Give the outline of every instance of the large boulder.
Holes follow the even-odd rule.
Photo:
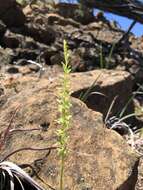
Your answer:
[[[128,104],[129,99],[132,97],[132,90],[134,82],[132,79],[131,75],[127,72],[123,71],[111,70],[93,70],[95,71],[91,71],[82,73],[73,73],[70,75],[71,87],[71,95],[76,98],[80,99],[91,109],[95,111],[101,112],[103,115],[103,119],[105,119],[107,113],[112,102],[115,97],[117,97],[114,105],[111,111],[110,116],[118,116],[123,110],[126,106],[126,109],[124,115],[126,115],[134,113],[134,102],[132,101]],[[48,70],[42,75],[43,79],[48,79],[52,81],[58,81],[60,76],[62,72],[59,68],[57,71],[57,68],[53,68],[53,70]],[[136,118],[132,118],[129,122],[137,122]],[[16,88],[18,89],[24,87],[18,85]],[[18,69],[22,72],[23,72],[22,68]],[[33,83],[29,83],[30,86]]]
[[[99,113],[87,108],[85,104],[76,98],[71,98],[72,106],[71,110],[72,116],[71,126],[68,132],[70,137],[68,144],[69,153],[65,163],[64,181],[65,189],[68,190],[74,189],[79,190],[87,189],[102,190],[110,189],[111,190],[134,190],[137,177],[137,170],[138,160],[137,156],[127,144],[120,135],[113,131],[105,128],[102,119],[102,115]],[[5,130],[8,125],[13,114],[17,106],[20,105],[19,110],[16,115],[13,123],[11,127],[17,129],[29,129],[37,128],[42,130],[36,131],[32,131],[22,132],[18,131],[12,134],[8,139],[5,147],[3,151],[1,151],[0,157],[2,158],[14,150],[24,147],[39,147],[39,148],[51,146],[55,146],[57,140],[56,131],[59,127],[56,121],[59,116],[57,102],[57,93],[60,85],[56,82],[51,82],[46,79],[38,79],[30,77],[31,78],[23,78],[16,80],[5,81],[3,85],[5,89],[5,94],[8,98],[8,100],[0,109],[1,112],[0,117],[0,131]],[[19,152],[8,159],[18,164],[31,164],[42,178],[58,190],[59,186],[60,160],[56,150],[52,150],[48,156],[46,151],[35,152],[27,151]],[[48,129],[46,131],[41,129]]]
[[[116,115],[120,113],[127,104],[132,95],[133,81],[131,76],[128,72],[124,71],[112,70],[93,70],[95,71],[91,71],[82,73],[75,73],[71,74],[72,92],[73,90],[72,96],[78,98],[82,96],[83,101],[85,102],[88,107],[96,111],[102,112],[104,117],[105,117],[114,98],[117,97],[115,104],[113,107],[111,115]],[[126,114],[133,113],[134,111],[133,101],[131,101],[126,110]]]

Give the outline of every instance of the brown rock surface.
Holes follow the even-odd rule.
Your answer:
[[[93,109],[93,110],[101,112],[105,118],[109,107],[115,96],[118,96],[114,107],[113,107],[111,115],[115,115],[120,112],[127,103],[129,99],[132,95],[132,91],[133,81],[130,74],[129,73],[125,71],[107,70],[94,70],[96,71],[92,71],[81,73],[72,73],[70,77],[71,83],[71,93],[73,97],[80,98],[81,94],[85,94],[87,91],[92,85],[95,81],[95,83],[91,90],[90,94],[86,98],[85,96],[86,100],[83,100],[89,108]],[[47,85],[44,81],[47,79],[51,81],[58,81],[60,76],[62,72],[63,71],[56,67],[52,67],[52,69],[48,70],[43,74],[43,78],[42,82],[38,81],[40,86]],[[18,84],[17,88],[28,89],[31,84],[34,83],[34,87],[36,85],[35,81],[39,80],[35,78],[32,78],[32,80],[28,77],[24,79],[15,79],[18,80]],[[134,106],[132,101],[126,110],[126,114],[133,113],[134,111]],[[26,80],[26,81],[30,80],[31,82],[30,82],[27,87],[20,85],[19,80],[21,81]],[[25,70],[23,66],[18,69],[22,72],[27,71],[31,71],[28,69]],[[98,94],[95,93],[97,92],[104,94],[105,96]],[[29,68],[29,66],[26,66],[25,68]]]
[[[79,100],[72,98],[72,107],[71,111],[73,115],[71,127],[69,131],[70,138],[69,143],[69,154],[65,164],[65,175],[64,179],[65,183],[65,189],[68,190],[74,189],[79,190],[87,189],[94,190],[104,190],[108,189],[113,190],[133,190],[136,182],[137,174],[137,163],[138,159],[134,152],[131,149],[117,133],[103,128],[102,115],[89,109]],[[0,153],[1,158],[17,148],[28,147],[46,147],[55,145],[57,138],[55,133],[58,128],[59,127],[55,121],[59,115],[57,109],[57,91],[59,84],[54,82],[50,82],[46,79],[27,78],[18,79],[17,81],[5,82],[5,93],[8,94],[11,90],[11,95],[8,100],[1,108],[0,120],[1,130],[4,130],[8,124],[16,106],[20,104],[20,108],[14,120],[12,127],[18,129],[27,129],[47,127],[47,131],[18,132],[11,135],[7,142],[4,151]],[[27,151],[20,152],[11,157],[10,160],[19,164],[27,163],[32,164],[40,176],[48,183],[57,189],[58,189],[60,161],[56,151],[54,150],[46,158],[46,152],[33,152]],[[14,87],[16,91],[12,91]]]
[[[75,73],[71,74],[72,89],[73,91],[72,95],[75,97],[80,97],[80,96],[82,92],[86,93],[86,92],[91,86],[95,81],[95,83],[90,91],[94,94],[92,94],[87,97],[86,98],[85,102],[88,107],[94,110],[101,112],[105,116],[109,108],[109,107],[115,96],[117,96],[117,99],[114,107],[113,108],[112,115],[116,114],[122,110],[123,108],[127,103],[129,99],[132,95],[132,90],[133,82],[131,76],[128,72],[123,71],[111,70],[103,70],[99,70],[91,71],[83,73]],[[133,109],[133,104],[131,103],[128,108],[127,111],[128,113],[132,113],[134,108]],[[102,96],[95,93],[95,95],[94,92],[99,92],[104,94],[106,96]]]

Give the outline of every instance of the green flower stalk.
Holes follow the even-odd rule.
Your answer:
[[[58,152],[61,159],[60,172],[60,190],[63,190],[63,183],[64,169],[64,165],[65,159],[67,155],[68,151],[67,146],[69,136],[68,135],[68,129],[70,128],[71,116],[70,110],[71,106],[70,97],[70,84],[69,73],[71,72],[71,68],[69,64],[70,60],[70,56],[67,44],[67,43],[64,39],[64,63],[62,63],[64,72],[63,76],[61,80],[61,86],[59,94],[58,105],[58,109],[60,113],[60,116],[58,120],[58,124],[60,124],[61,128],[57,130],[58,140],[59,147]]]

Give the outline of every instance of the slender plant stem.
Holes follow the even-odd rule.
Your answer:
[[[117,98],[117,97],[116,95],[111,103],[105,118],[104,121],[106,123],[108,119],[112,109],[114,105]]]
[[[113,53],[115,47],[115,43],[112,44],[114,45],[112,45],[109,53],[108,60],[105,66],[106,66],[106,69],[109,69],[109,65],[110,65]]]
[[[61,158],[61,163],[60,176],[60,190],[63,190],[63,182],[64,168],[64,155],[62,155]]]
[[[41,148],[37,148],[27,147],[18,149],[10,153],[3,158],[0,162],[2,162],[6,160],[11,156],[16,153],[20,152],[21,151],[28,151],[26,150],[35,151],[41,151],[46,150],[50,151],[59,148],[56,146],[52,146],[54,147]]]

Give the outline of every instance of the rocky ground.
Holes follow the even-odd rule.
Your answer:
[[[0,12],[4,12],[0,16],[0,71],[1,75],[0,98],[0,119],[1,131],[5,129],[8,125],[15,109],[19,105],[19,110],[15,117],[11,127],[17,130],[9,138],[5,146],[5,149],[1,151],[1,159],[13,150],[27,146],[38,147],[42,147],[51,146],[56,143],[55,131],[58,127],[55,121],[58,116],[56,99],[59,85],[59,79],[63,71],[61,64],[63,60],[63,39],[67,40],[70,51],[72,72],[70,75],[71,86],[72,112],[73,118],[72,123],[72,127],[69,132],[71,137],[69,145],[70,154],[66,161],[66,173],[65,178],[66,184],[66,190],[76,189],[77,190],[103,190],[107,189],[114,190],[143,190],[143,163],[142,158],[136,151],[142,152],[142,138],[141,134],[138,130],[143,126],[142,120],[143,116],[142,105],[142,94],[137,95],[132,93],[138,89],[142,93],[143,69],[143,37],[137,38],[131,33],[125,42],[117,45],[117,43],[124,33],[120,28],[117,23],[108,21],[100,11],[95,17],[89,9],[82,15],[78,5],[62,3],[56,4],[39,2],[24,6],[15,4],[10,0],[5,0],[6,4],[1,0]],[[55,149],[48,156],[46,152],[20,152],[9,158],[18,164],[29,163],[34,167],[40,176],[55,188],[58,189],[59,161]],[[134,116],[126,120],[126,124],[134,131],[134,141],[130,138],[129,131],[124,129],[124,123],[115,131],[107,129],[106,117],[110,106],[113,100],[117,96],[114,107],[109,115],[108,119],[115,115],[117,118],[126,106],[125,115],[137,113],[138,117]],[[90,92],[87,97],[81,98],[81,94],[85,94],[92,85]],[[20,132],[28,128],[29,132]],[[132,148],[127,144],[131,144],[135,143]],[[27,171],[32,175],[31,170]],[[33,128],[38,130],[31,131]]]

